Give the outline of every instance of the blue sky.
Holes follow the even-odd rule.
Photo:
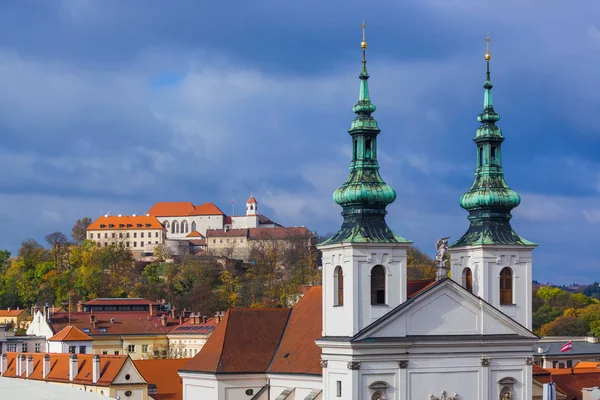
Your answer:
[[[600,227],[600,90],[600,42],[599,3],[593,0],[536,2],[528,0],[430,0],[408,1],[305,0],[296,2],[273,0],[215,2],[201,1],[105,0],[23,1],[0,3],[0,222],[0,247],[14,251],[27,236],[42,240],[45,234],[58,230],[68,233],[76,218],[106,213],[144,213],[157,201],[214,202],[229,214],[233,197],[239,211],[252,190],[263,213],[286,225],[305,225],[321,234],[336,231],[341,223],[340,208],[331,202],[331,193],[346,179],[351,141],[347,133],[358,93],[360,62],[360,21],[366,18],[371,95],[382,133],[379,139],[381,175],[399,193],[396,202],[389,207],[388,223],[397,233],[414,241],[417,247],[431,254],[436,238],[447,236],[457,239],[468,227],[466,212],[458,206],[458,198],[472,184],[476,153],[472,142],[483,100],[485,33],[490,32],[495,105],[506,140],[502,148],[507,183],[522,196],[522,203],[514,212],[513,225],[519,234],[541,245],[534,253],[534,278],[561,283],[599,281],[595,241]]]

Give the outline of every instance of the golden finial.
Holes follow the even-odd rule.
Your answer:
[[[485,57],[486,61],[489,61],[491,59],[491,55],[489,49],[489,43],[491,40],[488,33],[487,35],[486,33],[486,39],[485,37],[486,45],[486,50]]]
[[[364,17],[361,25],[359,25],[362,29],[362,36],[361,47],[364,51],[367,47],[367,43],[365,37],[365,30],[367,27],[364,22]]]

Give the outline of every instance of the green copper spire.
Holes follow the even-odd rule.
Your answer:
[[[369,77],[366,66],[366,52],[367,44],[364,30],[365,26],[363,20],[363,38],[361,43],[362,53],[362,68],[359,75],[360,81],[359,100],[352,110],[356,115],[348,132],[352,139],[352,160],[349,167],[350,173],[345,183],[333,193],[333,200],[343,208],[342,215],[344,219],[340,230],[332,237],[321,245],[348,242],[376,242],[387,243],[408,241],[397,235],[385,223],[386,206],[396,200],[396,192],[381,179],[377,157],[377,136],[380,132],[376,121],[371,115],[376,109],[375,105],[370,101],[368,82]]]
[[[501,145],[504,139],[500,128],[494,124],[501,118],[493,109],[492,94],[492,86],[490,76],[490,65],[489,38],[485,38],[487,42],[485,59],[487,67],[484,88],[484,109],[477,119],[481,124],[476,133],[474,140],[477,146],[477,166],[475,174],[475,180],[469,191],[462,195],[459,202],[461,207],[469,211],[470,226],[467,232],[455,243],[450,247],[456,247],[474,245],[494,245],[498,244],[513,245],[533,245],[533,243],[521,238],[510,226],[511,210],[520,205],[520,196],[514,191],[509,188],[504,179],[501,155]]]

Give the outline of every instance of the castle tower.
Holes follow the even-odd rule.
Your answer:
[[[455,243],[450,246],[449,250],[451,261],[451,277],[470,291],[483,299],[529,329],[532,327],[531,315],[532,289],[532,251],[537,245],[519,236],[510,226],[511,210],[520,205],[520,196],[506,185],[502,164],[502,151],[501,146],[504,140],[501,129],[495,124],[500,118],[493,108],[490,69],[489,39],[486,37],[486,80],[484,86],[484,108],[477,118],[481,124],[474,139],[477,153],[477,167],[475,173],[475,181],[469,190],[460,197],[460,205],[469,212],[470,225],[466,233]]]
[[[254,216],[258,214],[258,204],[255,198],[251,194],[250,198],[247,200],[246,207],[246,215],[249,216]]]
[[[352,146],[352,157],[349,176],[344,184],[333,193],[333,200],[342,207],[343,224],[336,234],[317,247],[322,251],[323,269],[323,337],[352,336],[406,300],[406,252],[411,242],[395,234],[385,222],[386,206],[396,200],[396,192],[381,179],[377,157],[377,142],[380,131],[372,114],[377,107],[370,101],[366,63],[366,44],[363,23],[362,58],[359,99],[353,110],[356,115],[349,130]]]

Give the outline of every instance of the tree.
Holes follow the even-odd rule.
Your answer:
[[[583,336],[587,334],[589,329],[587,324],[580,319],[573,316],[562,316],[557,318],[557,319],[542,326],[540,330],[540,335],[545,336]]]
[[[87,236],[87,232],[86,230],[88,226],[92,223],[92,219],[89,217],[84,217],[77,220],[72,228],[72,235],[73,241],[77,244],[81,244],[85,240]]]
[[[422,280],[424,279],[431,280],[435,279],[436,274],[435,261],[429,256],[415,247],[410,246],[407,251],[407,276],[409,280]]]
[[[45,236],[45,241],[49,244],[51,248],[64,246],[68,244],[68,238],[63,233],[56,231]]]

